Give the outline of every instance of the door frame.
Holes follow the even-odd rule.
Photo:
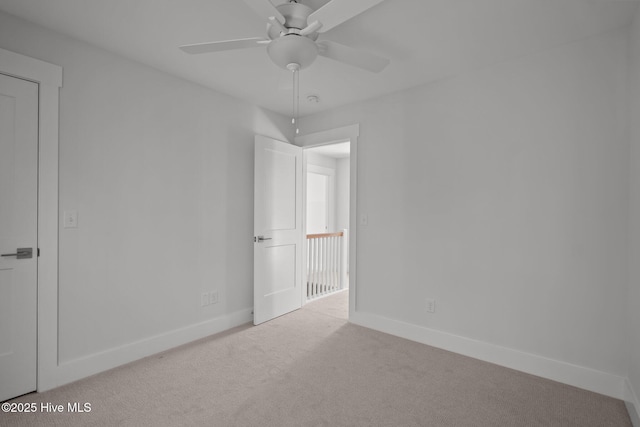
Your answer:
[[[59,90],[62,86],[62,67],[4,49],[0,49],[0,73],[38,84],[38,216],[37,234],[39,255],[37,259],[37,373],[37,391],[41,392],[56,387],[56,370],[58,366],[58,200]]]
[[[358,140],[361,126],[357,123],[350,125],[295,137],[295,144],[304,149],[350,141],[350,192],[349,215],[349,304],[349,318],[352,318],[358,307],[357,300],[357,222],[357,162]],[[303,153],[303,200],[306,200],[306,149]],[[303,230],[306,230],[306,201],[303,205],[302,219],[303,223]],[[303,260],[307,258],[306,244],[302,244]],[[303,298],[303,305],[307,299]]]

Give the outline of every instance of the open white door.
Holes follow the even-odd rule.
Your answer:
[[[255,142],[254,227],[254,325],[259,324],[297,309],[302,306],[302,183],[302,148],[266,137],[256,135]]]
[[[0,74],[0,255],[0,346],[0,402],[36,390],[37,299],[37,260],[38,132],[38,84]]]

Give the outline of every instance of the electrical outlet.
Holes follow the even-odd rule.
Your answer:
[[[202,293],[201,298],[201,306],[205,306],[209,305],[209,294],[207,293]]]
[[[426,299],[426,311],[429,313],[435,313],[435,300],[433,299]]]
[[[214,304],[218,303],[218,291],[211,291],[209,295],[209,304]]]

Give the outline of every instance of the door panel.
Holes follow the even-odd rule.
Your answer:
[[[269,172],[264,175],[263,183],[265,192],[264,203],[264,209],[263,228],[274,230],[291,230],[296,228],[296,183],[296,163],[297,159],[295,153],[283,152],[268,148],[263,150],[264,162],[264,170]]]
[[[264,295],[270,297],[281,292],[286,292],[296,287],[295,277],[296,267],[296,245],[269,245],[265,250],[265,270],[264,274],[267,279],[265,283]]]
[[[0,256],[0,401],[36,390],[37,242],[37,216],[38,88],[37,84],[0,74],[0,254],[16,254],[18,248],[33,248],[33,258],[20,259],[16,256]]]
[[[287,143],[256,135],[255,145],[254,232],[254,321],[256,325],[301,307],[303,294],[301,265],[302,237],[302,149]]]
[[[0,337],[6,337],[11,336],[11,332],[14,326],[12,316],[13,284],[13,270],[8,268],[6,269],[0,269]],[[11,352],[12,348],[13,340],[7,339],[0,339],[0,357]]]

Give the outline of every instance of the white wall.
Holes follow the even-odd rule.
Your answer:
[[[333,206],[329,198],[329,187],[331,176],[322,172],[329,170],[324,168],[315,172],[313,165],[307,165],[306,188],[306,234],[316,234],[327,233],[329,230],[329,208]]]
[[[328,230],[323,232],[336,232],[336,221],[337,203],[336,196],[336,172],[337,166],[336,159],[313,151],[314,150],[307,150],[305,154],[306,158],[308,172],[311,171],[318,173],[326,174],[329,176],[328,189],[328,200],[329,204],[328,213]],[[313,233],[314,231],[307,227],[307,233]],[[307,218],[309,218],[309,213],[307,213]]]
[[[399,327],[416,325],[540,357],[626,377],[629,356],[626,351],[627,261],[629,146],[626,136],[626,33],[622,30],[570,44],[418,88],[303,118],[301,127],[311,133],[360,122],[358,145],[358,214],[368,214],[369,226],[358,228],[357,311],[404,322]],[[425,298],[436,299],[436,314],[425,313]]]
[[[307,164],[309,164],[327,168],[336,171],[336,159],[325,155],[314,152],[312,148],[306,151],[307,160]]]
[[[289,119],[199,86],[0,13],[0,47],[63,66],[64,83],[60,93],[60,219],[64,210],[79,210],[79,228],[59,230],[59,363],[66,366],[108,352],[126,353],[127,346],[145,342],[172,331],[185,331],[210,319],[224,318],[239,313],[249,314],[252,306],[253,150],[255,132],[283,140],[290,136]],[[200,293],[217,289],[220,303],[201,308]]]
[[[629,156],[631,164],[630,213],[630,256],[629,261],[630,273],[628,302],[629,300],[629,330],[630,359],[629,379],[635,395],[631,398],[635,399],[636,411],[640,412],[640,357],[640,118],[640,8],[635,16],[634,23],[630,33],[629,89],[630,101],[630,113],[629,117],[631,146],[631,155]]]

